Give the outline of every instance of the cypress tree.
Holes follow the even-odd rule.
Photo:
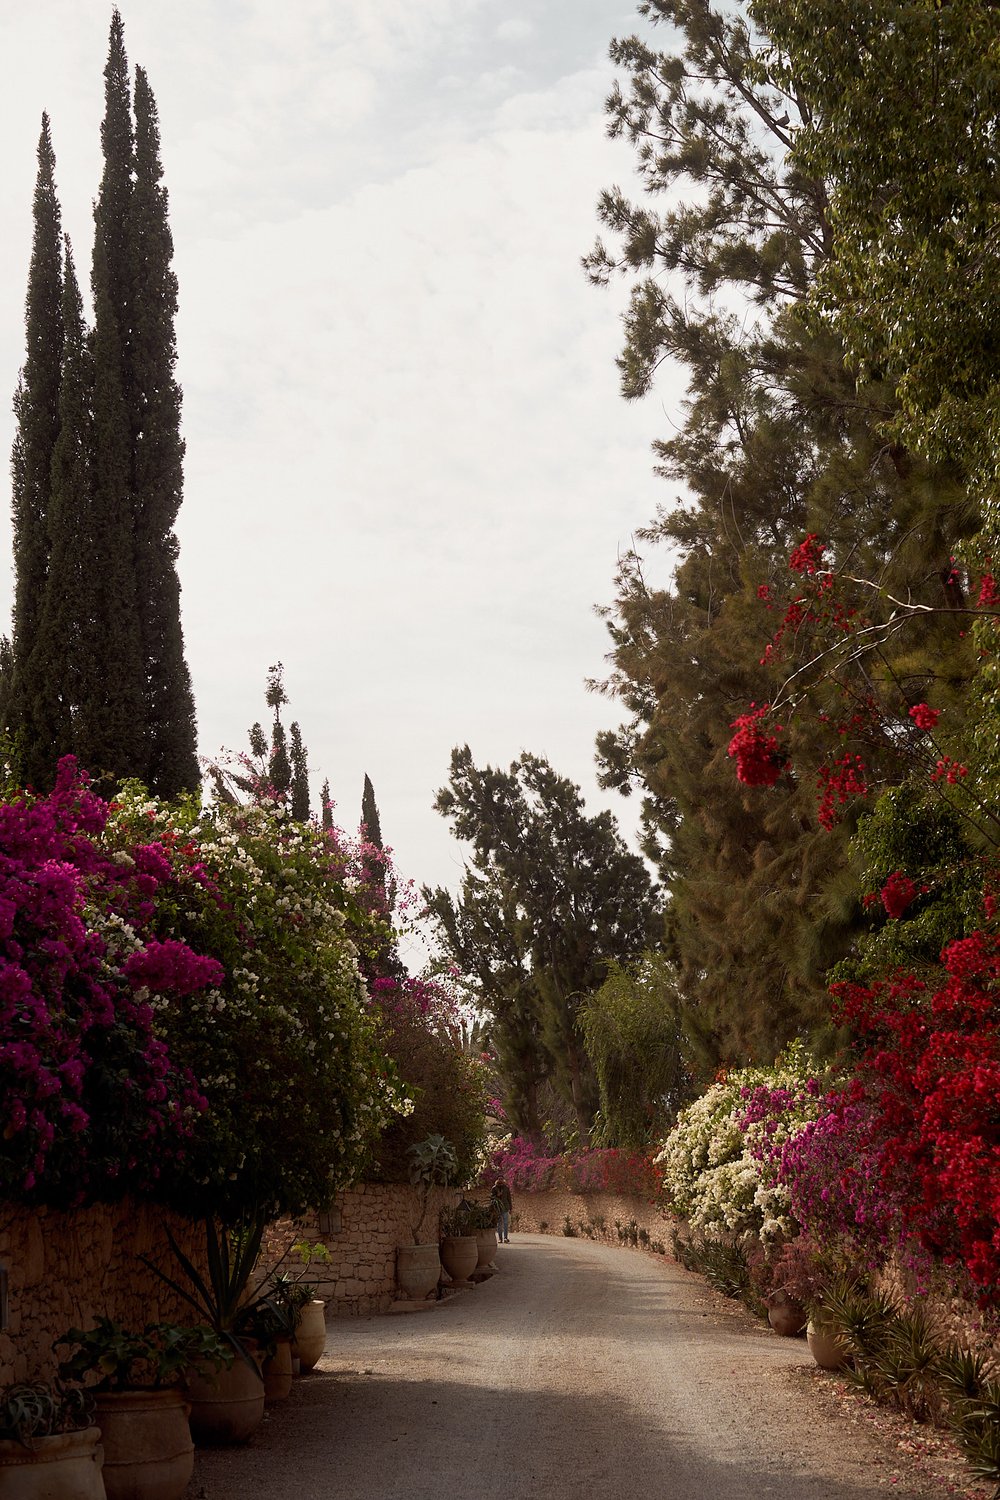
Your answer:
[[[133,315],[128,240],[134,152],[129,81],[120,14],[115,10],[112,21],[108,60],[105,70],[105,113],[101,128],[104,168],[96,206],[92,285],[95,314],[93,412],[94,434],[93,497],[89,533],[101,563],[94,581],[92,624],[102,646],[99,654],[87,661],[78,722],[78,750],[85,765],[94,773],[145,777],[148,766],[143,754],[145,686],[136,586],[131,489],[132,437],[126,393],[126,345]]]
[[[163,185],[157,107],[144,70],[137,67],[135,87],[135,181],[129,201],[128,231],[130,264],[127,285],[132,298],[132,317],[126,349],[126,395],[130,409],[136,594],[144,671],[145,777],[153,791],[168,797],[198,785],[194,700],[184,653],[177,568],[178,546],[174,528],[182,497],[184,444],[180,434],[181,391],[175,378],[177,279],[172,267],[173,243],[167,217],[168,197]]]
[[[25,765],[30,780],[38,785],[52,784],[59,755],[77,748],[77,723],[88,659],[97,651],[91,596],[100,561],[93,548],[89,525],[92,462],[90,416],[92,361],[70,242],[67,237],[63,299],[64,352],[59,404],[59,433],[53,453],[49,515],[50,553],[35,642],[30,658],[30,677],[35,686],[33,721],[35,733]]]
[[[326,831],[333,828],[333,818],[332,814],[333,808],[329,780],[325,778],[321,790],[321,825]]]
[[[364,834],[368,842],[380,849],[384,848],[381,831],[380,818],[375,798],[373,785],[367,773],[364,779],[361,820]]]
[[[302,741],[299,724],[294,721],[290,727],[291,802],[291,816],[302,823],[308,820],[310,811],[307,759],[307,753]]]
[[[36,639],[49,555],[48,514],[52,457],[59,431],[59,395],[63,340],[61,215],[54,182],[55,161],[48,116],[43,114],[37,153],[38,167],[33,207],[34,233],[26,302],[27,353],[14,400],[17,428],[12,457],[13,499],[13,534],[16,572],[11,663],[4,713],[18,748],[18,770],[30,781],[38,773],[30,758],[38,735],[33,716],[36,687],[28,665]]]

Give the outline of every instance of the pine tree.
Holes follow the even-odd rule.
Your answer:
[[[54,182],[55,161],[48,115],[43,115],[37,154],[38,166],[33,208],[34,228],[26,307],[27,354],[14,401],[17,428],[12,457],[13,495],[13,533],[16,569],[11,668],[5,703],[5,720],[17,745],[18,770],[25,781],[41,783],[36,751],[41,731],[34,718],[34,702],[38,688],[29,666],[37,635],[50,549],[48,518],[52,459],[59,431],[59,398],[63,341],[63,305],[61,215]]]
[[[647,14],[676,28],[663,56],[634,38],[613,44],[612,54],[632,76],[609,100],[611,134],[627,134],[637,147],[643,183],[663,212],[614,191],[603,196],[600,215],[623,243],[617,259],[600,244],[586,262],[595,280],[637,275],[620,364],[626,397],[648,390],[665,355],[681,360],[691,383],[679,433],[656,446],[663,476],[684,486],[685,500],[665,506],[642,540],[667,544],[676,560],[669,584],[650,588],[637,555],[624,560],[610,626],[614,647],[607,689],[627,706],[630,721],[599,741],[605,785],[644,788],[648,846],[669,889],[668,946],[687,1002],[724,1061],[768,1060],[795,1033],[826,1021],[826,972],[851,941],[861,917],[849,866],[849,822],[830,835],[816,825],[814,783],[808,774],[764,794],[737,783],[727,751],[734,718],[752,702],[773,702],[791,666],[760,661],[777,622],[757,595],[758,588],[784,589],[789,552],[808,530],[820,533],[836,558],[851,558],[851,573],[883,580],[895,596],[944,603],[956,539],[976,528],[974,515],[948,472],[922,465],[879,433],[892,404],[892,390],[855,384],[836,337],[798,316],[829,250],[825,183],[788,156],[790,132],[802,127],[802,98],[779,55],[756,47],[739,9],[693,0],[649,0]],[[917,683],[931,672],[950,678],[957,699],[969,664],[958,626],[930,615],[925,629],[883,656],[875,670]],[[796,760],[816,770],[825,731],[797,728]],[[890,784],[898,769],[891,735],[870,760],[873,783]],[[713,295],[721,288],[756,305],[757,317],[727,315]],[[687,283],[684,299],[664,292],[665,271]]]
[[[443,888],[423,890],[427,907],[453,960],[480,985],[483,1006],[493,1017],[518,1124],[535,1132],[538,1085],[549,1077],[572,1115],[573,1127],[585,1140],[598,1103],[598,1088],[576,1023],[581,1003],[603,982],[611,962],[635,959],[655,942],[660,930],[659,905],[642,860],[627,849],[609,812],[587,817],[578,788],[539,758],[525,753],[506,771],[476,767],[467,746],[453,750],[449,786],[439,792],[434,807],[453,822],[453,834],[474,846],[457,901]]]
[[[180,434],[181,393],[175,377],[176,347],[177,278],[172,268],[173,243],[167,217],[168,199],[162,180],[158,118],[155,101],[144,70],[137,67],[135,89],[135,180],[128,211],[128,284],[132,300],[132,318],[126,349],[126,395],[129,408],[133,460],[131,478],[134,531],[136,590],[144,670],[145,778],[153,791],[168,797],[199,785],[194,703],[184,652],[177,567],[178,545],[174,528],[182,498],[184,444]]]

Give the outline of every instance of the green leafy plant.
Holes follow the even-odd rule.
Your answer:
[[[150,1387],[157,1388],[178,1384],[193,1366],[209,1363],[219,1367],[233,1363],[234,1351],[213,1329],[205,1325],[185,1326],[160,1322],[149,1324],[140,1332],[132,1332],[102,1316],[93,1328],[86,1330],[72,1328],[55,1341],[54,1346],[75,1346],[75,1351],[59,1363],[60,1380],[82,1382],[95,1373],[100,1378],[95,1389],[107,1391]]]
[[[248,1290],[259,1255],[264,1231],[269,1218],[262,1209],[246,1212],[236,1224],[217,1224],[211,1217],[204,1220],[208,1277],[204,1277],[168,1229],[167,1238],[184,1280],[178,1280],[144,1255],[139,1258],[206,1321],[214,1332],[255,1369],[238,1335],[246,1332],[245,1308],[255,1302],[266,1278],[252,1291]]]
[[[37,1439],[85,1429],[92,1425],[93,1403],[88,1393],[79,1387],[65,1387],[60,1384],[18,1383],[0,1388],[0,1439],[17,1441],[32,1450]]]
[[[412,1229],[414,1244],[420,1243],[419,1237],[427,1213],[429,1193],[432,1186],[446,1186],[453,1178],[457,1171],[457,1158],[452,1144],[439,1134],[432,1134],[422,1141],[415,1143],[408,1148],[408,1154],[411,1158],[408,1169],[410,1183],[419,1189],[421,1208],[420,1218]]]

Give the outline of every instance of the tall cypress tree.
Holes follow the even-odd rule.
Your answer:
[[[297,721],[290,725],[291,800],[290,807],[292,817],[301,822],[308,822],[310,811],[310,801],[308,779],[307,753],[301,737],[300,727]]]
[[[104,168],[96,205],[92,281],[95,317],[93,413],[94,435],[93,499],[89,530],[102,563],[94,587],[94,627],[103,644],[100,654],[89,662],[81,696],[78,735],[80,756],[91,772],[145,776],[144,722],[145,684],[135,571],[131,485],[132,435],[126,391],[127,345],[132,318],[131,260],[128,243],[134,157],[130,90],[121,16],[114,11],[105,74],[105,113],[101,128]]]
[[[32,713],[36,687],[28,665],[36,638],[49,556],[48,511],[52,457],[59,431],[59,395],[63,344],[61,215],[54,182],[55,161],[48,116],[43,114],[37,154],[38,168],[33,206],[34,232],[26,304],[27,353],[14,400],[17,428],[12,457],[13,497],[13,532],[16,572],[11,666],[4,707],[5,718],[18,747],[18,768],[25,780],[34,781],[38,775],[32,752],[39,736]]]
[[[127,284],[132,295],[132,317],[126,348],[126,395],[129,406],[133,465],[131,478],[134,525],[136,592],[144,670],[145,776],[152,789],[166,797],[198,785],[194,702],[184,652],[177,567],[178,545],[174,528],[182,497],[184,444],[180,434],[181,392],[175,377],[176,347],[177,278],[172,268],[173,243],[167,217],[168,197],[163,185],[157,107],[144,70],[137,68],[135,87],[135,181],[129,202],[128,231],[130,264]]]
[[[21,777],[41,783],[50,776],[59,755],[72,749],[91,772],[113,779],[138,776],[162,796],[198,785],[193,698],[183,650],[175,523],[181,497],[183,449],[174,329],[177,299],[155,103],[144,72],[137,69],[134,124],[122,20],[116,9],[111,24],[101,139],[105,166],[95,207],[92,288],[96,326],[86,338],[76,273],[67,268],[64,314],[60,224],[48,118],[43,118],[34,209],[35,235],[27,302],[28,352],[15,402],[18,430],[12,459],[14,528],[17,580],[12,644],[0,664],[0,718],[13,734]],[[63,403],[70,429],[57,456]],[[64,315],[71,325],[64,363]]]
[[[50,541],[49,565],[39,609],[37,633],[29,661],[29,674],[34,687],[32,722],[36,731],[25,764],[29,779],[38,785],[51,784],[59,756],[69,750],[78,751],[78,719],[88,661],[101,646],[94,636],[94,617],[91,598],[100,563],[92,544],[89,525],[92,461],[90,415],[92,360],[70,242],[67,237],[63,297],[64,354],[59,401],[59,434],[53,451],[48,526]]]

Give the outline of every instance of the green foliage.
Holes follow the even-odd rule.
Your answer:
[[[381,1049],[346,924],[352,908],[344,866],[318,828],[291,823],[279,809],[225,805],[201,813],[190,803],[168,807],[151,802],[131,783],[121,791],[108,827],[108,846],[124,850],[153,841],[175,853],[177,880],[160,888],[155,920],[158,936],[182,940],[221,962],[226,976],[219,986],[175,1003],[162,996],[151,997],[159,1030],[177,1064],[189,1066],[209,1103],[183,1173],[177,1176],[163,1163],[162,1195],[186,1215],[240,1216],[249,1206],[264,1205],[274,1214],[325,1207],[336,1190],[359,1175],[376,1140],[401,1100],[394,1070]],[[116,954],[130,939],[114,925],[101,929]],[[289,1105],[289,1086],[294,1078],[294,1109]]]
[[[863,927],[850,844],[852,812],[830,833],[816,825],[816,777],[827,763],[832,729],[847,722],[838,752],[857,750],[851,714],[875,694],[912,704],[933,685],[960,723],[975,662],[959,611],[968,603],[950,558],[978,525],[975,505],[952,466],[920,460],[884,435],[896,409],[892,373],[873,370],[859,389],[837,330],[797,312],[825,273],[834,243],[823,164],[795,151],[818,118],[793,45],[751,28],[745,7],[690,0],[650,0],[639,9],[665,36],[662,52],[635,36],[612,44],[623,78],[608,100],[609,132],[634,144],[643,193],[638,203],[616,190],[603,196],[599,212],[618,249],[599,245],[587,262],[596,281],[622,274],[633,285],[621,365],[626,396],[644,393],[667,356],[679,362],[690,384],[676,435],[656,445],[662,474],[681,490],[640,535],[642,543],[670,549],[671,575],[632,552],[620,564],[615,604],[605,612],[614,650],[604,691],[624,706],[626,722],[597,741],[603,784],[642,793],[646,853],[657,862],[669,893],[666,952],[676,966],[680,995],[721,1063],[768,1060],[797,1033],[830,1051],[826,977]],[[835,681],[828,669],[847,637],[817,645],[807,628],[786,628],[779,651],[767,649],[798,586],[788,555],[806,532],[816,532],[852,578],[870,581],[856,604],[880,646]],[[749,704],[788,703],[785,747],[797,768],[766,793],[737,783],[728,751],[733,721]],[[820,29],[809,6],[776,0],[753,11],[795,13],[816,56],[833,34],[843,64],[836,107],[848,113],[851,37],[839,13]],[[869,782],[877,791],[901,780],[900,735],[891,724],[863,746]],[[860,142],[859,160],[878,155],[883,141],[876,130]],[[893,622],[901,599],[910,609],[905,636]],[[806,681],[816,689],[801,713],[793,712]]]
[[[927,787],[912,781],[884,791],[870,814],[859,820],[855,846],[873,917],[871,930],[857,940],[852,956],[832,971],[831,979],[865,982],[899,970],[927,974],[937,969],[941,952],[951,940],[967,935],[981,924],[983,885],[982,852],[976,847],[975,832],[953,804]],[[889,920],[877,895],[892,874],[901,870],[919,886],[918,895],[899,920]]]
[[[439,792],[434,806],[453,823],[453,833],[473,846],[457,900],[443,887],[423,893],[447,956],[477,984],[480,1002],[491,1018],[491,1033],[508,1093],[507,1106],[512,1125],[535,1140],[541,1139],[540,1089],[550,1076],[583,1139],[589,1130],[597,1104],[597,1087],[577,1025],[581,1001],[602,983],[612,962],[636,958],[655,939],[659,925],[658,903],[642,861],[625,847],[610,813],[586,816],[578,787],[556,774],[544,760],[525,753],[506,770],[476,767],[468,746],[453,751],[449,786]]]
[[[465,1181],[472,1177],[483,1146],[489,1080],[479,1060],[465,1054],[457,1037],[445,1027],[435,1027],[432,1019],[417,1012],[400,1009],[386,1014],[379,1030],[379,1040],[410,1100],[407,1113],[391,1122],[381,1134],[367,1175],[374,1181],[400,1182],[412,1179],[412,1142],[441,1137],[447,1140],[454,1159],[450,1170],[454,1180]]]
[[[659,954],[649,954],[629,969],[614,964],[606,981],[580,1006],[579,1025],[600,1092],[600,1117],[592,1136],[593,1144],[640,1151],[662,1135],[690,1089],[699,1059],[697,1041],[692,1042],[693,1018],[683,1005],[672,966]]]
[[[99,1377],[96,1389],[111,1391],[141,1388],[161,1388],[178,1384],[193,1367],[207,1363],[220,1367],[233,1363],[233,1350],[214,1330],[204,1325],[184,1326],[161,1322],[147,1324],[141,1332],[132,1332],[104,1317],[99,1317],[94,1327],[87,1330],[71,1328],[54,1343],[73,1348],[73,1352],[59,1363],[59,1380],[83,1383],[91,1374]]]
[[[93,1402],[83,1389],[39,1383],[17,1383],[0,1388],[0,1439],[19,1441],[25,1448],[34,1449],[36,1439],[85,1429],[93,1424]]]
[[[772,65],[801,100],[805,117],[793,143],[792,159],[800,169],[827,179],[833,204],[830,256],[813,292],[814,305],[837,326],[858,371],[889,375],[902,405],[897,430],[914,446],[958,458],[984,478],[995,497],[997,400],[996,343],[1000,317],[1000,266],[996,236],[996,131],[1000,108],[1000,44],[994,7],[966,0],[944,5],[928,0],[753,0],[749,10],[773,42]]]

